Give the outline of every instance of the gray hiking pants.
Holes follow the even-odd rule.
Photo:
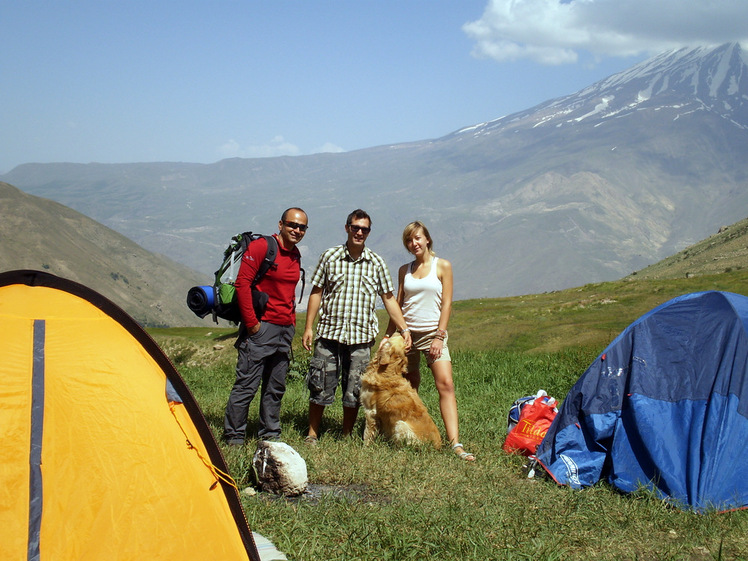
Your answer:
[[[237,342],[238,355],[236,369],[236,379],[227,402],[224,424],[224,438],[231,443],[239,443],[246,438],[247,420],[250,404],[258,389],[262,385],[259,410],[258,437],[265,440],[277,439],[281,434],[280,417],[281,401],[285,391],[291,345],[294,334],[294,325],[283,326],[262,322],[260,330],[252,336],[246,335]]]

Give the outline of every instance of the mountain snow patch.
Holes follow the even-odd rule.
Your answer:
[[[594,109],[586,114],[574,119],[575,121],[579,122],[586,118],[602,112],[606,110],[609,106],[610,101],[614,100],[614,96],[607,97],[603,97],[600,103],[596,105]]]

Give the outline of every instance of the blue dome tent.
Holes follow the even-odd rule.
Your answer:
[[[625,329],[596,359],[570,390],[555,420],[537,451],[537,459],[557,483],[577,488],[589,487],[603,478],[622,492],[632,492],[643,486],[682,508],[700,511],[748,508],[748,297],[731,293],[710,291],[679,296],[648,312]]]

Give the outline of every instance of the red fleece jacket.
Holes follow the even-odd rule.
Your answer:
[[[300,251],[295,247],[290,250],[284,249],[277,235],[273,234],[278,242],[278,252],[274,264],[265,274],[256,285],[256,289],[268,294],[269,298],[265,313],[261,320],[278,325],[295,325],[296,321],[295,310],[295,292],[300,276]],[[259,323],[254,311],[252,304],[251,286],[267,251],[267,242],[263,237],[249,244],[248,250],[244,253],[235,285],[242,321],[246,327],[250,328]]]

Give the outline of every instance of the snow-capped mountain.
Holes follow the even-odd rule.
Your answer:
[[[415,218],[426,221],[435,239],[437,253],[454,262],[456,298],[485,297],[533,293],[619,278],[681,250],[748,215],[748,56],[737,43],[711,47],[697,47],[664,53],[576,92],[518,113],[462,129],[438,139],[371,148],[348,153],[264,159],[229,159],[209,165],[171,163],[114,165],[26,164],[0,178],[30,193],[57,200],[121,232],[146,247],[210,275],[229,237],[240,230],[273,231],[283,208],[299,205],[308,212],[311,224],[302,249],[306,267],[312,268],[320,251],[344,240],[343,224],[346,214],[358,206],[370,212],[375,223],[367,244],[385,257],[393,270],[408,258],[399,239],[404,225]]]
[[[598,126],[609,120],[623,118],[636,112],[650,110],[671,110],[673,118],[693,112],[707,112],[722,117],[741,129],[748,129],[748,55],[737,42],[718,46],[686,48],[663,53],[593,84],[574,94],[546,102],[526,111],[460,130],[457,134],[490,134],[507,128],[520,126],[547,127],[573,126],[582,123]]]

